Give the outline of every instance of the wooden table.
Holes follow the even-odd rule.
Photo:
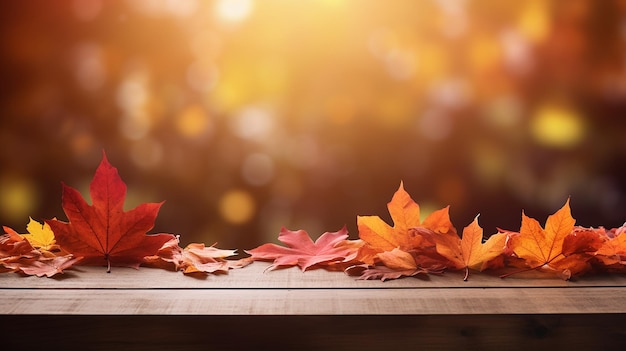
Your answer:
[[[390,281],[359,281],[342,273],[317,270],[303,272],[295,268],[265,272],[266,263],[257,262],[243,269],[230,271],[229,275],[210,275],[200,279],[169,271],[145,268],[138,270],[115,267],[110,275],[101,267],[82,267],[53,279],[20,276],[12,273],[0,275],[0,329],[4,335],[0,344],[26,347],[33,337],[39,346],[51,337],[59,347],[82,343],[90,349],[191,349],[205,345],[218,349],[292,349],[296,350],[347,349],[390,349],[397,346],[432,350],[443,348],[472,349],[539,349],[572,345],[579,349],[607,349],[626,345],[626,275],[614,275],[587,277],[572,282],[555,279],[502,279],[482,274],[473,274],[467,282],[462,281],[462,275],[451,272],[426,279],[408,278]]]

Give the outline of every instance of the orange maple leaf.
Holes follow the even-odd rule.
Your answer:
[[[483,229],[478,225],[478,215],[469,226],[464,228],[462,239],[455,233],[451,232],[435,234],[431,236],[436,244],[436,249],[438,253],[446,258],[453,264],[455,269],[465,269],[465,273],[464,280],[467,280],[469,275],[469,269],[484,270],[484,264],[501,254],[504,250],[506,245],[507,235],[503,233],[493,234],[483,245]]]
[[[336,232],[327,232],[323,234],[314,242],[305,230],[292,231],[282,228],[277,239],[287,245],[286,247],[270,243],[264,244],[252,250],[245,250],[245,252],[251,255],[251,259],[256,260],[273,260],[273,264],[268,267],[268,271],[280,267],[297,265],[304,271],[313,266],[321,266],[325,267],[342,262],[347,262],[354,258],[358,249],[358,246],[346,244],[348,233],[345,225],[342,229]]]
[[[424,248],[429,245],[423,243],[426,239],[420,234],[424,232],[447,233],[457,233],[449,218],[449,207],[432,212],[423,222],[420,222],[420,210],[419,206],[404,189],[402,181],[399,188],[394,194],[387,206],[393,222],[393,227],[386,223],[378,216],[357,216],[357,223],[360,239],[366,243],[360,251],[356,259],[364,263],[373,264],[376,260],[376,255],[381,252],[390,251],[396,248],[406,252]]]
[[[545,225],[545,229],[541,227],[538,221],[527,216],[522,211],[522,222],[519,234],[511,236],[510,244],[512,249],[516,256],[525,260],[527,265],[533,269],[543,268],[548,271],[555,271],[567,279],[573,273],[579,272],[584,266],[578,258],[574,256],[566,257],[563,253],[563,245],[565,238],[573,232],[575,221],[572,217],[568,199],[563,207],[553,214],[548,217]]]
[[[159,209],[162,203],[145,203],[127,212],[123,211],[123,206],[126,194],[126,185],[119,176],[116,168],[110,165],[103,151],[103,158],[95,173],[94,177],[90,185],[90,193],[93,205],[88,204],[77,190],[63,184],[62,206],[70,222],[63,222],[55,219],[45,221],[53,230],[57,243],[65,250],[75,256],[84,258],[81,264],[90,265],[107,265],[109,273],[111,266],[125,266],[137,268],[143,262],[145,256],[154,255],[163,244],[172,239],[175,235],[169,234],[145,235],[153,226]]]

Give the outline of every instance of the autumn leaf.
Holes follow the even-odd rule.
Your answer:
[[[22,234],[20,235],[29,241],[33,247],[50,251],[50,250],[55,244],[55,239],[54,234],[50,227],[46,222],[42,224],[36,221],[29,217],[29,222],[26,228],[29,234]]]
[[[34,248],[40,250],[45,256],[50,257],[67,255],[63,252],[62,252],[56,243],[54,233],[48,224],[44,222],[43,224],[36,221],[29,217],[29,222],[26,228],[28,234],[19,234],[24,238],[29,241]]]
[[[435,267],[434,265],[424,265],[419,262],[422,256],[415,253],[411,253],[403,251],[395,247],[393,250],[376,254],[381,264],[370,265],[366,264],[353,265],[344,270],[348,275],[357,276],[359,280],[372,280],[379,279],[382,281],[404,277],[416,276],[422,274],[438,274],[443,273],[444,266]],[[430,268],[423,268],[427,266]]]
[[[478,215],[471,224],[464,228],[462,238],[459,238],[457,234],[452,232],[435,234],[432,237],[436,244],[436,248],[437,252],[446,258],[453,264],[455,269],[465,269],[465,273],[464,280],[467,280],[469,275],[469,269],[484,270],[483,265],[501,254],[505,248],[507,235],[503,233],[493,234],[483,245],[483,229],[478,225]]]
[[[9,227],[3,226],[4,232],[6,233],[0,236],[0,260],[4,262],[17,259],[21,257],[31,258],[37,256],[37,253],[30,243],[15,231]]]
[[[420,208],[404,189],[402,182],[387,206],[395,227],[392,227],[386,223],[378,216],[357,216],[357,224],[359,232],[359,237],[369,245],[382,251],[390,251],[396,248],[407,250],[418,246],[422,239],[420,236],[413,236],[409,234],[409,229],[420,225]]]
[[[567,257],[575,255],[585,254],[588,255],[597,252],[603,245],[605,240],[599,233],[599,232],[590,228],[575,227],[569,235],[564,238],[562,249],[562,254]]]
[[[292,231],[282,228],[277,239],[288,246],[286,247],[270,243],[264,244],[252,250],[245,250],[246,253],[250,254],[253,260],[273,260],[273,264],[268,267],[268,271],[285,266],[298,266],[304,271],[314,266],[326,266],[341,262],[349,261],[355,257],[358,248],[353,245],[345,245],[348,234],[345,226],[337,232],[324,232],[314,243],[306,231],[302,230]]]
[[[201,243],[192,243],[183,249],[179,245],[179,239],[176,237],[165,243],[157,252],[156,255],[146,257],[145,260],[149,266],[182,271],[186,274],[199,273],[227,273],[229,269],[245,267],[252,260],[244,259],[233,261],[228,261],[223,258],[236,255],[236,250],[224,250],[216,248],[212,246],[208,247]]]
[[[116,168],[111,167],[103,151],[103,158],[90,185],[90,193],[93,205],[88,204],[77,190],[63,184],[62,206],[69,222],[63,222],[55,219],[46,221],[52,229],[55,235],[57,243],[65,250],[79,257],[85,257],[81,264],[90,265],[106,265],[110,273],[110,266],[125,266],[137,268],[144,261],[144,257],[153,255],[168,241],[175,237],[171,234],[145,235],[153,226],[159,209],[162,203],[144,203],[126,213],[123,209],[126,192],[126,186],[119,176]]]
[[[41,251],[37,250],[25,239],[10,228],[4,227],[6,234],[0,236],[0,268],[0,272],[5,271],[21,272],[28,275],[46,276],[51,277],[69,268],[78,262],[81,258],[76,258],[71,255],[56,256],[48,257],[44,256]]]
[[[603,265],[611,271],[615,271],[622,272],[626,270],[626,223],[623,226],[607,231],[603,229],[595,231],[600,233],[601,237],[605,239],[602,245],[594,254],[595,258]]]
[[[73,257],[72,255],[68,255],[64,256],[47,257],[41,256],[36,258],[26,259],[22,259],[18,261],[5,263],[5,267],[20,271],[28,275],[35,275],[39,277],[45,276],[47,277],[51,277],[57,274],[62,273],[67,269],[73,266],[80,261],[80,258]]]
[[[391,251],[396,248],[406,252],[426,247],[424,236],[420,235],[421,231],[443,233],[457,233],[449,219],[449,207],[431,213],[421,224],[419,206],[404,189],[402,181],[399,188],[394,194],[387,206],[393,222],[393,227],[386,223],[378,216],[357,216],[357,224],[360,238],[366,243],[357,256],[357,260],[370,264],[375,264],[376,253]]]
[[[516,256],[525,260],[528,266],[532,269],[542,268],[564,273],[567,275],[582,268],[575,260],[571,259],[560,262],[565,259],[563,252],[563,244],[565,239],[574,229],[575,221],[572,217],[568,199],[564,206],[554,214],[549,216],[545,225],[545,229],[541,227],[538,221],[527,216],[522,211],[522,222],[519,235],[511,235],[511,248]]]

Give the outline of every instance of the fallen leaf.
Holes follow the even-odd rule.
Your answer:
[[[80,264],[91,265],[106,265],[110,273],[110,266],[125,266],[137,268],[144,261],[144,257],[153,255],[168,241],[175,237],[171,234],[145,235],[153,226],[159,209],[162,203],[144,203],[126,213],[123,209],[126,192],[126,186],[119,176],[116,168],[111,167],[103,151],[103,158],[95,173],[94,177],[90,185],[90,193],[93,205],[88,204],[77,190],[63,184],[62,206],[69,222],[63,222],[55,219],[46,221],[52,229],[55,235],[57,243],[66,251],[85,259]]]
[[[273,264],[268,267],[268,271],[280,267],[297,265],[304,271],[314,266],[328,266],[334,264],[351,260],[356,254],[358,247],[346,243],[348,237],[348,233],[345,226],[337,232],[324,232],[314,243],[306,231],[302,230],[292,231],[282,228],[277,239],[288,246],[286,247],[270,243],[264,244],[254,249],[244,251],[249,254],[253,260],[273,260]]]
[[[45,276],[50,277],[63,272],[65,270],[71,267],[80,261],[80,258],[73,257],[72,255],[65,255],[67,256],[46,257],[42,256],[35,259],[22,259],[18,261],[5,264],[7,268],[18,270],[28,275],[35,275],[39,277]]]
[[[223,258],[236,255],[236,250],[225,250],[216,248],[212,246],[208,247],[201,243],[192,243],[183,249],[179,245],[179,239],[176,237],[165,243],[157,252],[156,255],[148,256],[145,259],[148,265],[150,266],[181,271],[186,274],[197,273],[227,273],[229,269],[244,267],[252,261],[243,259],[235,261],[228,261]]]
[[[462,239],[455,233],[451,232],[443,233],[437,233],[431,236],[436,244],[436,248],[437,252],[449,260],[454,266],[450,268],[459,269],[465,269],[465,273],[464,280],[467,280],[469,275],[469,269],[482,270],[484,265],[491,260],[502,254],[506,246],[507,235],[503,233],[493,234],[483,245],[483,229],[478,225],[478,215],[469,226],[464,228]]]
[[[597,252],[603,245],[605,240],[596,230],[579,227],[575,227],[573,231],[569,235],[564,238],[562,249],[562,254],[565,256],[584,254],[588,255]]]
[[[626,271],[626,223],[623,226],[606,231],[604,229],[596,230],[605,240],[602,245],[594,254],[595,258],[610,271],[622,272]]]
[[[519,235],[511,235],[511,248],[516,256],[525,260],[527,265],[531,269],[541,269],[547,271],[553,271],[566,277],[576,274],[585,269],[586,264],[576,257],[567,257],[563,255],[563,246],[565,238],[572,233],[575,223],[573,216],[572,218],[568,199],[564,206],[554,214],[549,216],[545,225],[545,229],[541,227],[538,221],[529,217],[522,213],[522,222]]]
[[[357,264],[349,266],[345,269],[345,273],[352,276],[360,276],[356,279],[363,280],[368,280],[379,279],[382,281],[404,277],[416,276],[422,274],[442,274],[446,266],[439,264],[439,260],[436,260],[437,263],[427,262],[430,258],[416,252],[406,252],[394,247],[393,250],[376,254],[379,262],[373,265],[365,264]]]
[[[422,274],[426,274],[431,273],[427,270],[422,268],[401,270],[395,269],[382,265],[377,265],[371,266],[366,264],[350,266],[346,271],[347,275],[358,276],[357,280],[379,280],[383,281],[401,278],[404,277],[416,276]]]
[[[435,211],[426,218],[422,224],[420,220],[420,210],[419,206],[404,189],[402,181],[399,188],[394,194],[387,206],[393,222],[393,227],[386,223],[378,216],[357,216],[357,224],[359,232],[359,238],[366,243],[361,249],[356,260],[372,265],[376,263],[376,255],[381,252],[390,251],[396,248],[406,252],[425,249],[431,244],[423,242],[426,240],[423,233],[457,233],[449,219],[449,207]]]
[[[420,208],[404,189],[403,184],[401,182],[399,188],[394,194],[387,206],[393,222],[394,226],[392,227],[386,223],[378,216],[357,216],[357,224],[360,238],[369,245],[381,251],[390,251],[396,248],[407,250],[419,246],[422,239],[420,236],[414,236],[409,234],[409,228],[420,226]]]
[[[24,257],[31,258],[37,256],[38,254],[29,242],[26,240],[14,230],[3,225],[4,232],[6,233],[0,236],[0,259],[7,261],[11,259],[17,259],[20,257]]]
[[[6,234],[0,236],[0,266],[4,272],[10,271],[23,273],[29,275],[46,276],[50,277],[62,272],[81,260],[71,255],[45,257],[42,252],[36,249],[24,238],[10,228],[4,227]]]
[[[44,222],[43,224],[36,221],[29,217],[29,222],[26,228],[29,234],[21,234],[21,236],[28,240],[34,248],[49,251],[53,251],[58,249],[53,232],[48,224]]]

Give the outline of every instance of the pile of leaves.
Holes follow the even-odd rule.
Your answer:
[[[359,240],[348,240],[345,228],[337,232],[324,234],[314,243],[304,231],[293,232],[282,229],[278,239],[288,247],[271,244],[265,244],[255,249],[246,251],[255,260],[273,260],[272,269],[282,266],[299,266],[303,271],[313,267],[335,270],[341,267],[347,274],[357,276],[361,279],[379,279],[383,280],[426,274],[441,274],[447,270],[464,271],[463,279],[467,280],[471,271],[488,271],[503,278],[511,275],[529,271],[540,272],[566,279],[592,272],[626,272],[626,226],[609,230],[602,228],[584,228],[576,225],[571,213],[568,199],[564,206],[548,218],[544,227],[536,220],[522,213],[521,227],[519,231],[500,230],[486,239],[478,222],[478,216],[464,228],[460,237],[450,220],[448,207],[433,212],[421,222],[419,206],[404,189],[402,182],[387,206],[393,222],[393,227],[377,216],[357,216]]]
[[[149,234],[162,203],[144,203],[129,211],[123,210],[126,193],[126,186],[104,154],[90,185],[91,206],[76,189],[62,184],[62,206],[69,222],[52,219],[39,223],[31,218],[25,235],[5,226],[5,234],[0,236],[0,271],[51,277],[76,265],[94,265],[106,267],[109,273],[115,266],[136,268],[146,266],[192,274],[227,273],[231,269],[244,267],[256,260],[273,262],[267,270],[297,266],[303,271],[316,268],[344,272],[359,279],[395,279],[401,277],[443,273],[448,270],[464,272],[463,279],[467,280],[471,271],[483,271],[502,277],[531,271],[567,279],[585,274],[604,272],[626,272],[626,225],[608,230],[604,228],[587,228],[576,226],[567,200],[563,207],[548,218],[544,227],[536,220],[523,214],[519,231],[501,230],[485,238],[477,217],[458,234],[450,220],[448,207],[432,212],[421,222],[420,206],[405,192],[402,182],[387,206],[394,225],[390,225],[377,216],[357,216],[358,240],[350,240],[345,225],[340,231],[323,233],[315,242],[305,230],[292,231],[282,228],[277,239],[286,246],[269,243],[245,251],[250,257],[237,260],[227,260],[236,254],[236,250],[225,250],[195,242],[183,248],[179,246],[179,237],[172,234]]]
[[[11,271],[20,272],[27,275],[52,276],[76,264],[106,266],[107,272],[111,272],[111,266],[130,267],[137,268],[142,265],[182,271],[186,273],[225,273],[231,268],[241,268],[252,261],[248,259],[230,262],[224,259],[235,254],[235,250],[221,250],[201,244],[190,244],[184,250],[179,246],[179,238],[172,234],[146,234],[153,228],[155,220],[162,203],[144,203],[129,211],[123,211],[127,188],[103,152],[103,158],[90,185],[91,204],[90,206],[76,189],[62,184],[62,206],[69,222],[65,222],[55,219],[45,220],[44,224],[31,220],[27,228],[28,234],[18,234],[12,228],[4,227],[6,234],[0,237],[0,264],[2,271]]]

